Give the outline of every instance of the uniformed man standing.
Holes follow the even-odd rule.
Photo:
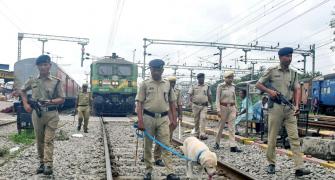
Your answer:
[[[215,149],[219,149],[220,147],[220,137],[221,139],[223,129],[226,122],[228,123],[229,137],[229,141],[230,151],[233,152],[241,152],[241,150],[237,148],[237,145],[235,141],[235,129],[234,125],[236,117],[237,111],[236,104],[236,98],[235,87],[232,82],[233,82],[234,78],[234,72],[232,71],[227,71],[224,75],[224,82],[218,85],[216,93],[216,103],[217,111],[221,118],[218,127],[218,132],[216,136],[216,142],[214,148]]]
[[[176,83],[176,78],[175,76],[171,76],[167,78],[169,79],[170,85],[175,94],[177,99],[176,104],[177,112],[176,116],[177,115],[179,121],[182,121],[182,105],[180,89],[179,89],[175,87]],[[158,166],[164,166],[164,164],[162,160],[161,159],[161,150],[162,148],[158,145],[156,143],[154,151],[154,156],[155,164]],[[175,126],[173,126],[170,122],[170,128],[169,126],[170,134],[170,142],[172,141],[173,133],[174,129],[175,131]],[[174,117],[173,116],[171,111],[169,111],[168,114],[170,121],[171,122],[172,122]]]
[[[262,91],[266,92],[270,97],[269,101],[277,97],[279,92],[294,104],[295,108],[291,111],[290,107],[283,104],[273,103],[272,108],[269,102],[268,119],[268,146],[266,155],[268,160],[269,164],[267,172],[270,174],[275,174],[276,152],[275,150],[277,137],[279,129],[281,128],[283,123],[287,130],[288,135],[290,143],[296,170],[295,173],[296,176],[301,176],[305,175],[310,174],[310,171],[303,168],[303,159],[302,154],[300,150],[300,143],[298,135],[297,124],[297,120],[295,116],[299,114],[299,107],[301,96],[300,87],[298,81],[298,76],[296,72],[289,68],[292,58],[293,48],[286,47],[279,50],[278,53],[280,61],[280,65],[267,69],[257,83],[256,87]],[[264,85],[269,82],[272,87],[280,92],[273,90]]]
[[[50,57],[46,55],[40,55],[36,60],[36,64],[38,68],[39,72],[39,76],[37,78],[28,80],[23,87],[21,91],[22,100],[24,107],[27,112],[32,112],[32,118],[36,139],[37,148],[40,161],[40,165],[38,169],[37,168],[37,173],[42,173],[46,175],[51,175],[52,173],[53,151],[54,147],[53,140],[54,142],[55,133],[59,119],[59,115],[56,107],[64,102],[64,93],[62,87],[62,82],[58,79],[50,75],[50,70],[51,66]],[[26,91],[32,90],[32,100],[37,101],[42,104],[41,111],[41,116],[39,117],[35,110],[28,103]]]
[[[156,59],[149,62],[151,74],[151,78],[142,82],[138,90],[136,98],[137,103],[138,123],[138,129],[143,131],[144,130],[151,135],[156,137],[157,140],[168,146],[170,145],[169,136],[170,138],[169,127],[169,123],[172,127],[176,127],[176,118],[169,122],[168,116],[168,112],[171,107],[171,112],[174,118],[176,117],[175,105],[176,97],[174,92],[170,86],[169,81],[162,79],[162,75],[163,71],[164,61]],[[145,173],[144,179],[146,180],[151,179],[152,169],[153,171],[152,154],[152,142],[149,138],[145,137],[144,140],[144,160],[146,168]],[[162,154],[162,158],[164,162],[167,172],[167,180],[179,180],[179,177],[174,174],[173,169],[171,162],[171,155],[167,150],[163,150]]]
[[[205,73],[199,73],[197,76],[198,84],[196,85],[191,86],[188,93],[190,97],[190,103],[192,103],[192,109],[194,117],[195,125],[195,136],[202,140],[205,140],[209,137],[207,137],[205,132],[206,124],[207,106],[208,108],[209,103],[212,104],[211,99],[211,93],[210,89],[208,85],[204,84],[205,77]],[[213,107],[211,104],[211,108]]]
[[[88,124],[90,113],[91,99],[91,95],[88,91],[87,93],[88,86],[87,84],[83,84],[82,87],[82,92],[79,93],[77,97],[76,108],[76,109],[78,112],[78,125],[77,130],[80,131],[82,123],[83,119],[84,121],[84,133],[88,133]]]

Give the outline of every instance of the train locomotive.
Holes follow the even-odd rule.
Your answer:
[[[65,101],[60,107],[60,109],[66,109],[75,107],[75,103],[80,87],[66,72],[55,63],[51,62],[52,65],[50,70],[50,74],[55,77],[59,78],[62,82],[65,95]],[[24,59],[16,62],[14,65],[14,77],[15,75],[14,84],[15,88],[21,88],[28,79],[37,77],[39,74],[39,72],[35,64],[35,58],[27,58],[29,59]]]
[[[90,68],[91,72],[90,76],[91,90],[93,101],[93,105],[92,109],[94,115],[127,115],[133,113],[135,109],[135,98],[137,90],[137,84],[138,68],[136,64],[129,62],[113,53],[112,56],[107,56],[100,60],[96,61],[92,63]]]

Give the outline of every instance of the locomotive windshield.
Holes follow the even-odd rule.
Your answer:
[[[131,66],[126,66],[122,65],[124,66],[120,65],[122,66],[118,66],[117,73],[118,75],[125,76],[130,76],[131,74]]]
[[[101,75],[106,76],[113,75],[112,66],[111,64],[100,64],[98,67],[98,74]]]

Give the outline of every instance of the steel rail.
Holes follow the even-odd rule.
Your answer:
[[[108,141],[105,127],[103,118],[104,117],[100,116],[100,121],[102,130],[104,146],[105,159],[106,175],[106,179],[109,180],[113,180],[112,173],[112,171],[110,157],[108,143]]]

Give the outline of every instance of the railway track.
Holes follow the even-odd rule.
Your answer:
[[[16,123],[16,121],[9,121],[7,122],[0,122],[0,127],[3,126],[4,126]]]
[[[133,122],[129,118],[129,121],[121,121],[105,122],[103,118],[100,118],[103,137],[104,140],[106,164],[106,174],[107,180],[116,179],[143,179],[144,171],[145,167],[143,162],[139,161],[143,153],[143,143],[141,139],[138,142],[138,155],[136,158],[136,148],[137,138],[135,132],[135,130],[132,126]],[[222,162],[218,161],[218,165],[217,169],[218,175],[212,178],[215,179],[241,179],[245,180],[252,179],[257,179],[227,163]],[[173,166],[177,175],[181,177],[181,179],[187,179],[186,174],[186,162],[173,156]],[[154,166],[153,179],[163,179],[167,176],[164,173],[164,168],[160,167]],[[176,149],[183,143],[175,138],[173,141],[173,145]]]

